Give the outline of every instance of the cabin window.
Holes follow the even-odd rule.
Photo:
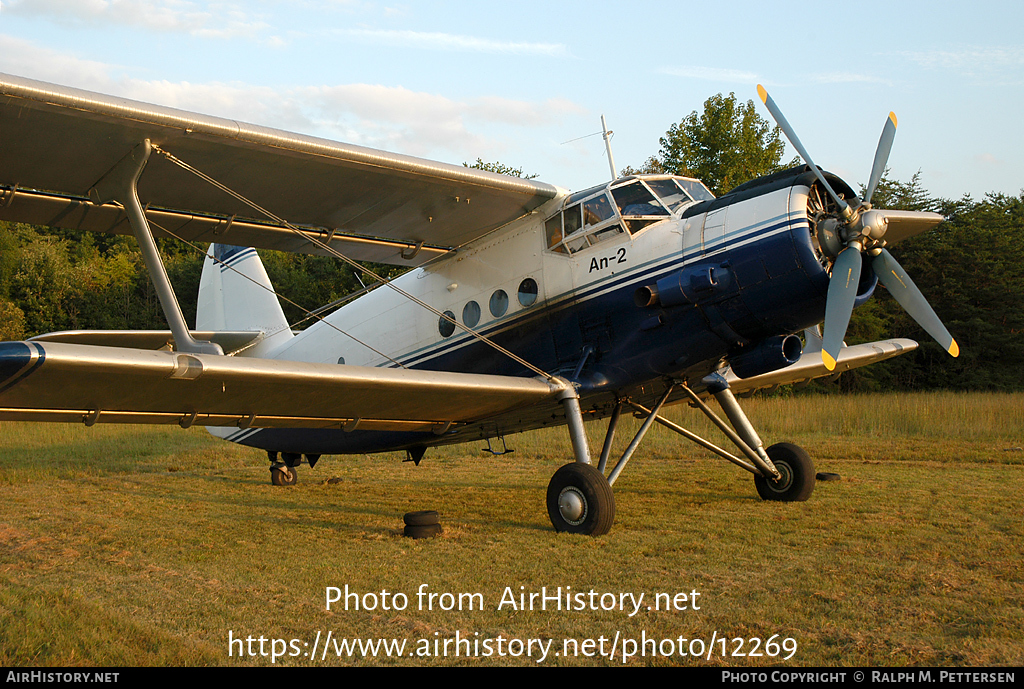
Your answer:
[[[502,317],[507,311],[509,303],[509,299],[507,294],[504,290],[498,289],[491,295],[489,303],[489,310],[493,317],[498,318]]]
[[[536,302],[539,290],[537,282],[532,278],[525,278],[519,286],[517,295],[519,303],[524,307],[532,306]]]
[[[339,357],[337,363],[340,365],[344,365],[345,363],[345,358],[343,357]]]
[[[438,326],[441,336],[446,338],[451,336],[454,332],[456,327],[454,322],[455,314],[450,311],[445,311],[443,315],[439,320],[439,326]]]
[[[463,310],[463,321],[465,325],[471,328],[475,327],[480,321],[481,310],[479,304],[475,301],[470,300],[465,306]]]

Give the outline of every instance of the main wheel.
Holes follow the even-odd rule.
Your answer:
[[[270,467],[272,484],[278,486],[286,486],[295,485],[297,481],[297,469],[293,467],[284,466],[282,467]]]
[[[615,503],[613,492],[604,475],[591,465],[574,462],[561,467],[553,476],[547,489],[547,504],[549,516],[556,531],[594,535],[602,535],[610,530],[614,521]]]
[[[756,474],[754,480],[757,491],[762,499],[778,501],[806,501],[811,495],[814,489],[816,476],[812,460],[804,449],[792,443],[779,443],[767,448],[766,452],[782,476],[776,482]]]

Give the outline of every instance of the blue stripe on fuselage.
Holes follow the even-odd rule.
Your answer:
[[[809,227],[802,213],[777,216],[731,232],[711,246],[659,257],[631,267],[619,274],[599,278],[574,291],[549,299],[544,305],[495,321],[479,331],[501,345],[526,357],[536,366],[552,373],[571,371],[552,343],[582,341],[582,323],[604,318],[614,332],[609,348],[590,357],[584,375],[595,372],[605,377],[609,389],[634,385],[679,369],[678,359],[685,356],[685,367],[719,358],[729,347],[709,329],[699,308],[639,309],[633,303],[633,288],[679,271],[684,265],[707,261],[742,261],[783,253],[793,259],[799,251],[788,233]],[[418,443],[433,444],[434,435],[405,432],[344,431],[328,429],[251,429],[252,432],[237,432],[229,439],[250,446],[289,451],[328,454],[383,451]],[[530,375],[523,367],[467,334],[446,341],[436,342],[398,357],[407,367],[509,375]],[[770,324],[794,309],[803,316],[825,309],[816,289],[807,290],[819,278],[801,269],[763,278],[772,284],[750,290],[750,300],[740,292],[735,302],[760,302],[766,289],[772,298],[754,315]],[[665,323],[653,330],[641,331],[640,324],[659,311],[665,316]],[[547,338],[545,347],[532,347],[522,337]],[[580,391],[587,398],[589,386]],[[792,266],[801,266],[797,258]]]
[[[795,212],[776,216],[728,233],[723,239],[702,250],[696,247],[688,254],[662,256],[626,269],[618,275],[610,275],[593,281],[570,293],[565,293],[548,300],[546,305],[536,310],[526,310],[504,320],[494,321],[485,328],[477,330],[479,334],[490,337],[535,319],[547,317],[559,310],[624,287],[644,283],[652,283],[679,270],[687,264],[702,260],[712,260],[724,250],[747,245],[752,241],[761,240],[808,225],[806,218],[802,213]],[[463,334],[449,340],[431,344],[395,357],[405,366],[414,367],[476,341],[471,335]]]

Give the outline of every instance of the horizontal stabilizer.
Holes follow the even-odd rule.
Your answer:
[[[63,343],[154,350],[165,349],[173,349],[174,342],[172,333],[168,330],[121,331],[113,330],[75,330],[49,333],[30,338],[34,342],[58,342]],[[263,337],[263,333],[250,331],[227,331],[193,330],[189,333],[196,340],[213,342],[221,346],[225,353],[230,354],[255,342]]]

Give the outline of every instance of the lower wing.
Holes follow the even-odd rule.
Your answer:
[[[308,363],[278,360],[203,355],[39,341],[0,343],[0,420],[166,424],[261,428],[287,427],[446,432],[454,428],[545,401],[557,408],[556,398],[563,386],[533,378]]]

